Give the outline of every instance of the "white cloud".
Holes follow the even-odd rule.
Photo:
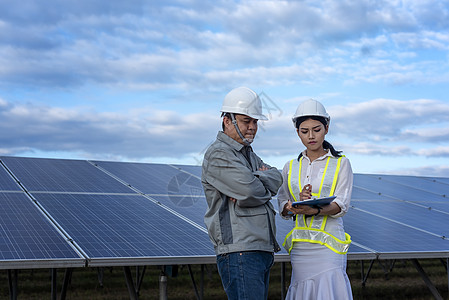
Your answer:
[[[394,171],[386,172],[384,173],[389,174],[403,175],[416,176],[423,176],[424,173],[426,177],[449,177],[449,165],[439,165],[437,166],[428,166],[413,168],[401,168]]]
[[[449,146],[440,146],[438,147],[426,149],[422,149],[418,151],[417,152],[418,155],[428,157],[449,157]]]
[[[176,156],[197,151],[202,144],[206,145],[214,138],[219,126],[219,118],[206,113],[191,115],[184,115],[171,111],[160,111],[142,108],[139,112],[131,112],[113,113],[89,111],[78,109],[68,109],[29,105],[11,105],[0,110],[0,126],[2,133],[0,140],[2,145],[6,145],[14,151],[20,151],[34,149],[40,151],[83,152],[92,154],[101,153],[107,156],[112,155],[128,157],[137,159],[148,156],[165,156],[169,154]]]
[[[436,131],[447,130],[447,127],[442,128],[438,128],[438,124],[446,124],[449,120],[449,104],[434,100],[427,99],[423,99],[404,101],[388,99],[376,99],[370,101],[350,104],[350,105],[329,107],[329,109],[335,131],[339,134],[350,136],[355,139],[363,140],[373,138],[386,141],[394,139],[401,139],[408,136],[412,132],[418,132],[415,127],[433,125],[436,127]]]
[[[193,1],[160,4],[140,2],[131,4],[116,4],[100,1],[86,3],[54,1],[54,10],[44,10],[33,1],[25,1],[20,7],[9,3],[9,9],[0,16],[8,30],[0,31],[9,36],[0,36],[1,78],[11,84],[19,84],[58,86],[76,86],[92,83],[152,89],[167,88],[200,88],[225,80],[227,86],[233,86],[235,73],[241,80],[250,82],[256,72],[268,85],[285,84],[307,84],[344,73],[349,81],[362,81],[375,82],[380,80],[401,84],[431,77],[437,78],[441,71],[435,67],[434,74],[421,72],[418,64],[407,67],[404,63],[394,62],[394,57],[382,60],[372,60],[362,64],[342,60],[349,54],[372,53],[386,55],[391,51],[382,51],[383,47],[391,48],[389,33],[396,43],[417,43],[412,40],[421,39],[421,44],[438,49],[447,49],[447,33],[432,31],[438,24],[421,22],[431,20],[423,12],[436,3],[432,0],[419,5],[411,4],[400,5],[387,1],[376,4],[368,1],[347,2],[325,1],[319,5],[306,2],[243,1],[239,3],[217,2],[211,5]],[[441,8],[434,16],[447,14],[447,8],[438,3]],[[420,32],[409,32],[416,27],[423,28]],[[394,56],[401,56],[402,51],[394,50]],[[25,15],[31,20],[23,23]],[[442,80],[449,81],[447,73]]]
[[[413,141],[418,142],[423,142],[436,143],[449,141],[449,124],[440,124],[441,127],[431,128],[421,128],[405,129],[399,138]]]
[[[272,91],[271,95],[280,99],[277,110],[284,112],[261,126],[255,146],[264,155],[290,156],[300,151],[302,147],[291,125],[292,106],[310,95],[321,95],[332,117],[330,140],[346,152],[364,155],[447,157],[449,106],[446,99],[449,76],[448,60],[449,38],[449,5],[444,1],[432,0],[394,1],[237,1],[136,1],[132,2],[49,0],[44,7],[33,0],[15,2],[0,0],[0,96],[0,105],[1,153],[71,153],[85,157],[131,159],[157,158],[195,156],[212,140],[220,126],[218,114],[206,112],[219,105],[210,105],[233,87],[244,85]],[[126,109],[108,111],[109,105]]]

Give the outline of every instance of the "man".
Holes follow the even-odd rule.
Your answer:
[[[205,223],[216,252],[218,269],[224,288],[229,299],[267,299],[268,293],[269,272],[274,260],[274,253],[280,250],[275,238],[275,212],[270,200],[277,192],[282,183],[282,176],[277,169],[266,164],[253,152],[250,145],[256,136],[258,125],[258,120],[268,120],[262,113],[261,101],[255,92],[245,87],[239,87],[229,92],[225,97],[221,111],[223,116],[222,131],[218,132],[216,141],[209,147],[204,156],[202,171],[202,182],[208,205],[208,209],[205,215]]]

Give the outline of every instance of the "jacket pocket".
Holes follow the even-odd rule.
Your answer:
[[[248,217],[260,215],[265,215],[267,214],[267,210],[265,206],[263,205],[255,207],[240,207],[237,205],[235,205],[235,212],[236,216],[241,217]]]

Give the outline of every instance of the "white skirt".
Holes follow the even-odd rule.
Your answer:
[[[301,242],[295,243],[291,253],[291,258],[292,270],[291,283],[287,293],[286,300],[344,300],[353,299],[351,287],[349,279],[346,273],[347,256],[335,253],[323,245]]]

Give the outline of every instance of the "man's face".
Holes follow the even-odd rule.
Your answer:
[[[245,115],[235,114],[235,118],[240,131],[245,138],[251,143],[254,139],[256,135],[258,127],[257,123],[259,119],[255,119]],[[224,116],[223,121],[225,128],[224,133],[226,134],[238,142],[244,144],[242,139],[237,132],[235,127],[230,117]]]

